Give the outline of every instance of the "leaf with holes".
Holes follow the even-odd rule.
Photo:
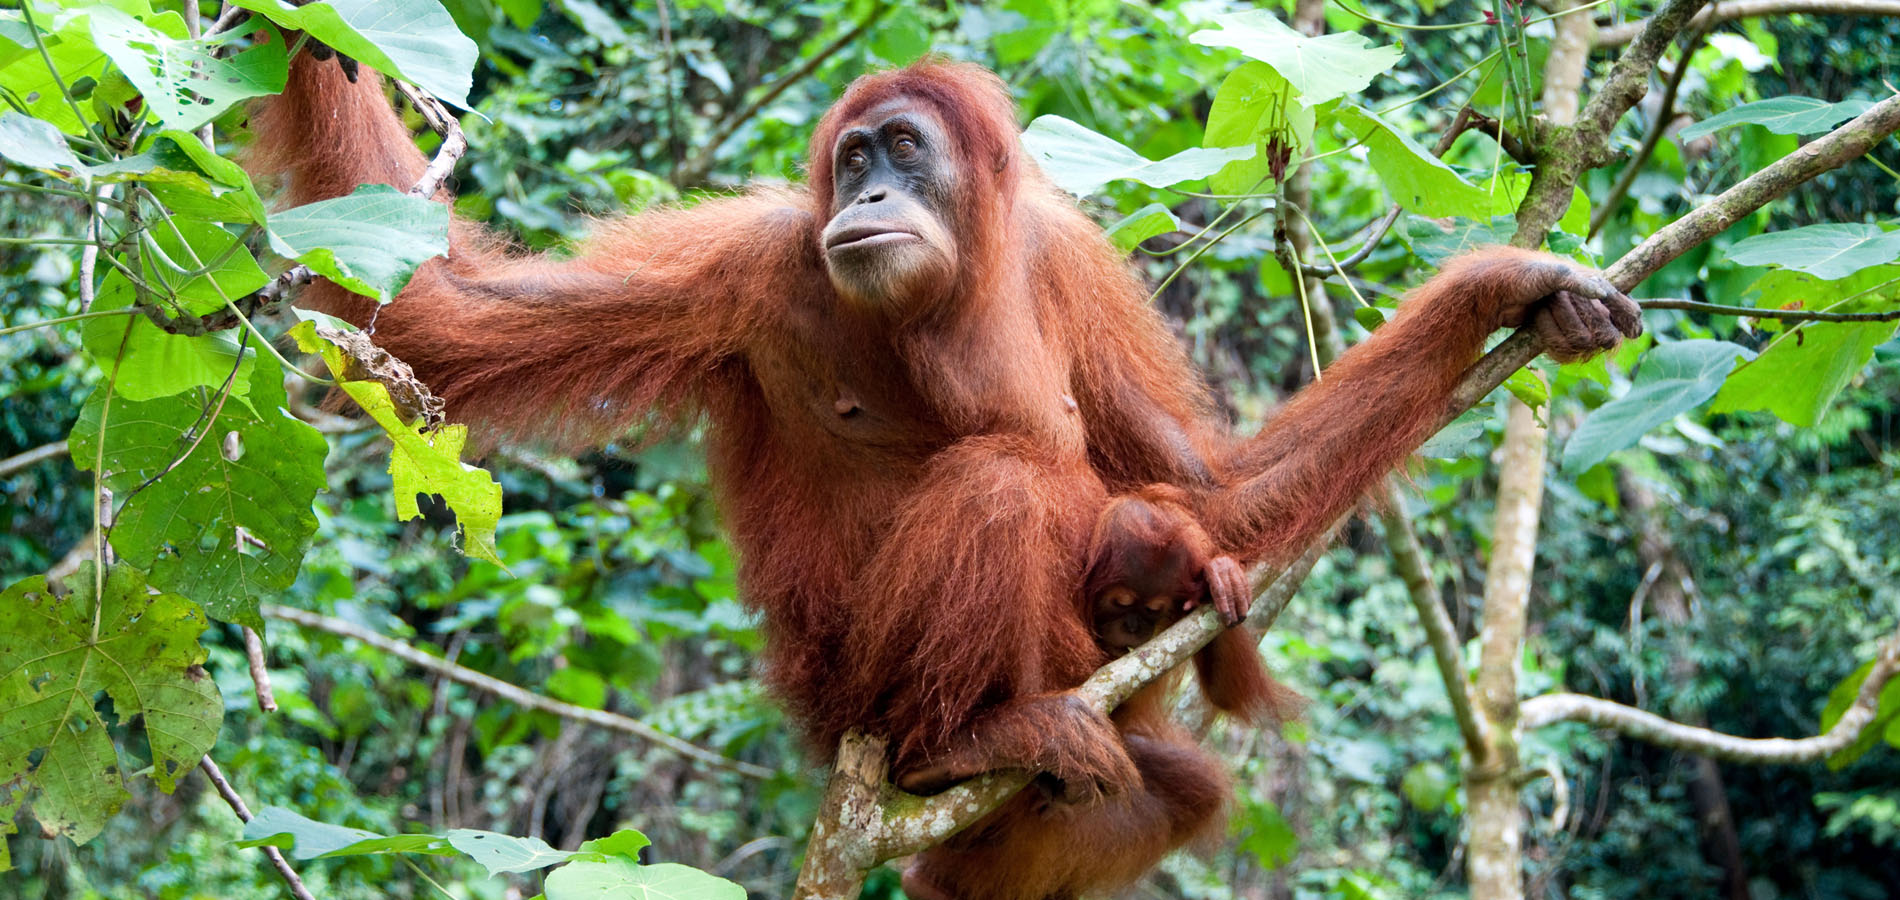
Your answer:
[[[40,576],[15,584],[0,599],[0,711],[0,834],[13,833],[15,815],[30,797],[34,815],[44,830],[82,843],[96,836],[129,795],[107,724],[94,706],[103,691],[120,723],[141,717],[152,763],[150,773],[162,791],[169,793],[216,741],[224,707],[214,681],[201,667],[207,653],[198,641],[208,622],[201,610],[182,595],[151,592],[142,572],[121,563],[105,572],[103,593],[95,593],[95,570],[89,561],[68,581],[74,591],[61,597]],[[0,871],[8,867],[5,846],[0,843]]]
[[[348,196],[310,203],[270,215],[269,239],[273,250],[286,257],[293,258],[349,290],[387,302],[400,292],[423,262],[448,251],[449,208],[430,200],[412,197],[386,185],[364,185]]]
[[[220,398],[218,389],[202,388],[142,403],[115,398],[108,409],[103,386],[88,399],[70,436],[74,464],[88,471],[103,457],[105,482],[123,502],[110,533],[111,545],[131,563],[151,569],[154,585],[190,596],[216,618],[262,628],[258,599],[283,591],[293,582],[317,523],[311,504],[326,480],[322,466],[328,446],[319,432],[280,409],[285,400],[281,368],[270,358],[255,359],[247,398]]]
[[[1829,130],[1842,122],[1862,114],[1874,104],[1870,101],[1859,99],[1846,100],[1834,103],[1807,97],[1785,96],[1739,105],[1690,125],[1678,133],[1678,140],[1689,141],[1735,125],[1750,124],[1760,125],[1772,133],[1795,135],[1813,134]]]
[[[393,443],[389,468],[398,519],[419,518],[418,494],[438,494],[454,512],[463,535],[463,553],[501,565],[494,542],[501,512],[501,487],[486,470],[459,461],[466,438],[466,427],[455,424],[425,431],[422,422],[399,412],[386,386],[377,381],[351,379],[349,375],[357,370],[332,339],[321,334],[316,322],[304,321],[289,332],[304,352],[321,354],[342,389],[388,433]]]
[[[573,852],[557,850],[537,837],[515,837],[494,832],[471,829],[452,829],[447,834],[447,841],[455,848],[484,866],[491,877],[499,874],[527,872],[564,862],[572,856]]]
[[[1851,223],[1824,223],[1742,238],[1728,248],[1727,256],[1730,261],[1743,265],[1776,266],[1808,273],[1827,280],[1844,278],[1866,268],[1900,261],[1900,230],[1890,231],[1873,224]]]
[[[1397,46],[1374,46],[1364,36],[1345,32],[1310,37],[1288,27],[1271,11],[1255,10],[1214,17],[1220,28],[1193,32],[1190,41],[1206,46],[1231,47],[1274,68],[1298,92],[1300,101],[1310,108],[1365,89],[1376,76],[1392,68],[1403,55]]]
[[[167,128],[190,131],[208,122],[241,100],[281,92],[286,84],[287,64],[281,40],[257,43],[225,60],[213,54],[217,47],[245,38],[243,30],[235,28],[202,40],[175,39],[132,16],[103,5],[90,10],[93,40],[141,92],[146,107]],[[175,13],[165,13],[166,18],[179,19]]]
[[[1047,115],[1036,118],[1021,136],[1024,147],[1054,184],[1075,195],[1093,194],[1112,181],[1131,179],[1153,187],[1164,188],[1186,181],[1208,177],[1233,160],[1249,158],[1254,152],[1251,147],[1186,150],[1162,160],[1151,161],[1116,141],[1060,116]]]
[[[235,5],[258,12],[285,28],[307,32],[310,37],[382,73],[403,78],[439,98],[464,109],[470,108],[467,97],[479,52],[475,43],[463,34],[438,0],[336,0],[299,6],[280,0],[234,0]]]
[[[1752,359],[1755,352],[1730,342],[1711,340],[1689,340],[1656,346],[1644,355],[1634,386],[1625,394],[1592,411],[1571,436],[1563,451],[1562,468],[1573,473],[1583,471],[1607,458],[1612,453],[1635,444],[1646,432],[1696,407],[1715,395],[1739,359]]]

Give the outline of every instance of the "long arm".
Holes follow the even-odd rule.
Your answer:
[[[1207,508],[1208,526],[1219,546],[1246,562],[1287,563],[1362,496],[1364,492],[1428,438],[1462,376],[1495,328],[1534,326],[1558,358],[1583,358],[1641,332],[1637,307],[1600,276],[1547,254],[1494,246],[1454,260],[1402,304],[1396,317],[1342,356],[1314,383],[1296,395],[1259,435],[1246,442],[1220,466],[1225,488]]]
[[[566,447],[599,441],[651,416],[669,417],[702,402],[710,379],[732,370],[747,333],[787,301],[795,286],[823,283],[812,223],[801,194],[761,192],[607,222],[571,259],[509,254],[499,240],[471,223],[454,222],[448,256],[427,262],[395,300],[377,312],[374,301],[321,281],[308,287],[299,302],[374,327],[374,341],[408,363],[447,402],[451,418],[477,425],[488,438],[527,438]],[[302,55],[294,60],[288,89],[255,111],[254,168],[280,175],[286,202],[300,204],[345,195],[364,182],[409,187],[427,165],[370,72],[350,83],[337,65]]]

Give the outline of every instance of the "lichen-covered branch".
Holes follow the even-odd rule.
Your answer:
[[[1740,19],[1795,14],[1859,16],[1868,17],[1900,17],[1900,3],[1895,0],[1731,0],[1715,4],[1697,14],[1689,23],[1690,28],[1705,29]],[[1628,43],[1638,35],[1649,20],[1643,19],[1605,27],[1597,32],[1594,42],[1596,46],[1613,46]]]
[[[1568,721],[1610,729],[1625,737],[1676,750],[1706,756],[1728,762],[1754,764],[1798,764],[1821,760],[1850,746],[1875,719],[1882,690],[1900,671],[1900,632],[1885,640],[1853,703],[1833,726],[1820,735],[1799,739],[1772,738],[1751,739],[1675,722],[1637,708],[1594,697],[1565,693],[1538,696],[1522,703],[1522,725],[1526,730]]]

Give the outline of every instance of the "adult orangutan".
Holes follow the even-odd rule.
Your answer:
[[[740,563],[741,591],[768,631],[764,674],[822,754],[849,728],[889,736],[896,782],[924,792],[991,768],[1045,772],[1037,787],[912,864],[905,889],[918,898],[1060,898],[1118,887],[1140,876],[1169,849],[1219,830],[1228,789],[1222,769],[1166,720],[1153,691],[1104,719],[1066,693],[1107,660],[1197,603],[1214,603],[1232,623],[1248,603],[1242,564],[1285,561],[1422,441],[1488,332],[1530,322],[1563,355],[1589,355],[1638,330],[1635,307],[1600,278],[1553,257],[1494,248],[1455,262],[1293,402],[1259,438],[1236,443],[1212,420],[1201,383],[1123,258],[1068,198],[1053,189],[1019,148],[1015,110],[1002,82],[976,66],[931,61],[859,78],[821,120],[812,139],[809,185],[761,190],[607,222],[569,258],[515,255],[471,223],[455,223],[450,254],[427,264],[375,321],[374,340],[413,366],[458,419],[497,439],[581,446],[611,438],[634,424],[704,416],[712,475]],[[257,111],[255,159],[297,204],[343,195],[360,183],[412,184],[426,165],[376,83],[304,56],[294,62],[289,90]],[[1248,635],[1233,629],[1198,660],[1210,698],[1229,711],[1261,713],[1278,699]],[[374,303],[319,282],[303,301],[364,324]]]

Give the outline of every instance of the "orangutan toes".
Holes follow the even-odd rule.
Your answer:
[[[1562,362],[1578,361],[1615,347],[1625,337],[1635,337],[1641,333],[1639,309],[1629,298],[1611,288],[1607,299],[1563,291],[1555,292],[1533,315],[1530,325],[1545,345],[1546,351],[1551,357]]]

